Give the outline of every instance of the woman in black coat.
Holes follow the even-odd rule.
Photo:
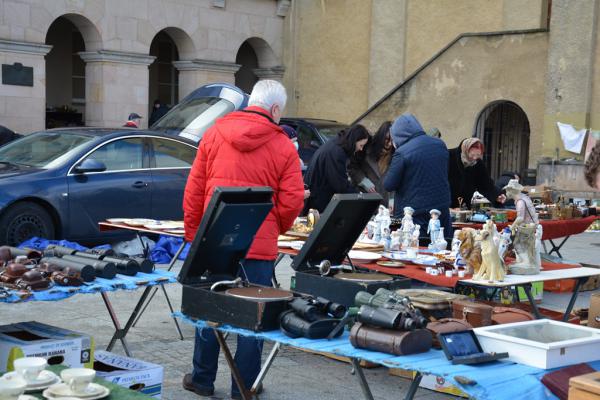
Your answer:
[[[459,198],[462,198],[463,204],[470,208],[473,194],[476,190],[493,203],[496,202],[503,204],[507,197],[496,187],[487,170],[482,160],[484,148],[483,144],[479,138],[469,138],[463,140],[458,147],[449,150],[448,180],[450,185],[451,193],[451,207],[460,207]]]
[[[355,193],[359,191],[351,184],[348,175],[347,166],[351,157],[357,152],[361,152],[369,137],[369,133],[363,125],[355,125],[347,130],[341,131],[336,138],[330,140],[319,148],[310,161],[304,180],[310,191],[310,195],[305,208],[314,208],[320,212],[324,211],[332,196],[337,193]]]
[[[363,151],[358,153],[352,158],[348,168],[349,175],[353,184],[364,192],[379,193],[383,199],[382,204],[387,207],[389,202],[389,194],[383,186],[383,178],[389,168],[394,151],[390,130],[392,124],[391,121],[386,121],[380,127],[377,132],[369,141]]]

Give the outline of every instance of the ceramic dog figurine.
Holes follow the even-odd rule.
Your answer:
[[[475,230],[471,228],[463,228],[458,235],[458,239],[460,242],[459,253],[466,267],[466,274],[474,274],[478,273],[482,261],[481,248],[480,243],[475,240]]]
[[[478,272],[473,277],[474,280],[496,281],[503,281],[505,276],[505,269],[503,260],[500,257],[498,253],[498,248],[494,241],[494,234],[496,230],[495,224],[491,221],[488,220],[478,235],[478,239],[480,240],[482,262]]]

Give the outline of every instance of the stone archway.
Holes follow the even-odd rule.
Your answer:
[[[515,172],[523,175],[528,166],[530,127],[528,117],[522,108],[514,102],[501,100],[488,104],[480,113],[476,122],[474,136],[483,140],[485,147],[484,161],[493,179],[497,179],[505,171]]]
[[[63,126],[76,126],[84,124],[87,99],[86,84],[87,77],[85,63],[79,55],[80,52],[96,50],[100,48],[102,41],[98,30],[90,20],[78,14],[65,14],[55,19],[47,30],[45,44],[53,46],[46,58],[46,127],[51,128]]]
[[[273,79],[280,80],[283,76],[284,69],[280,64],[272,48],[263,38],[253,37],[244,41],[240,46],[236,55],[236,64],[240,65],[239,69],[235,74],[235,84],[243,90],[249,93],[256,82],[260,79]]]

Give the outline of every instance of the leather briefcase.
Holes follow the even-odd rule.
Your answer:
[[[497,325],[517,322],[521,322],[535,320],[535,317],[530,313],[524,310],[516,308],[506,307],[493,307],[492,314],[492,324]]]
[[[432,336],[429,330],[423,329],[418,329],[410,331],[402,331],[378,328],[365,325],[357,321],[353,326],[350,333],[350,342],[355,347],[397,355],[406,355],[420,353],[428,351],[432,345]]]
[[[468,298],[467,296],[431,289],[399,289],[395,291],[399,296],[409,297],[414,307],[420,309],[424,315],[424,316],[436,319],[451,317],[452,313],[452,302],[458,300],[463,300]]]
[[[541,382],[555,395],[562,400],[568,400],[569,382],[570,378],[590,373],[596,372],[596,370],[584,363],[571,366],[555,371],[546,374],[542,377]]]
[[[493,307],[488,305],[474,302],[472,301],[458,300],[453,302],[453,317],[457,319],[464,319],[475,328],[477,327],[488,326],[492,324],[492,319],[491,321]]]
[[[437,348],[441,348],[437,335],[438,333],[442,333],[455,332],[474,329],[472,328],[474,327],[465,320],[450,318],[447,318],[432,322],[427,325],[427,329],[431,331],[433,338],[433,347]]]

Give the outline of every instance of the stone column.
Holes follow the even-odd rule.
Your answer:
[[[26,134],[45,128],[46,86],[45,55],[50,51],[52,46],[39,43],[30,43],[5,40],[0,40],[0,64],[13,65],[17,64],[17,68],[33,67],[33,80],[32,85],[20,85],[1,83],[4,79],[0,83],[0,124],[19,133]]]
[[[120,127],[126,122],[129,114],[135,112],[143,117],[140,127],[147,127],[148,119],[148,107],[149,65],[154,61],[155,57],[143,54],[103,50],[78,53],[86,63],[86,125],[90,126],[111,127]]]
[[[571,157],[575,154],[565,151],[556,123],[557,121],[571,124],[579,129],[590,127],[590,115],[594,72],[593,68],[595,56],[595,37],[598,26],[598,15],[599,9],[598,2],[593,0],[554,0],[552,4],[549,37],[548,61],[545,94],[545,106],[544,127],[542,143],[531,143],[530,148],[542,148],[542,156],[556,157],[557,148],[561,157]]]
[[[285,70],[284,66],[272,66],[274,67],[259,68],[253,69],[254,74],[261,80],[266,79],[276,80],[281,82],[282,81]]]
[[[193,60],[188,60],[174,61],[173,64],[179,71],[179,96],[182,99],[194,90],[206,84],[220,82],[235,84],[235,73],[240,68],[239,64],[227,62],[196,59]]]

